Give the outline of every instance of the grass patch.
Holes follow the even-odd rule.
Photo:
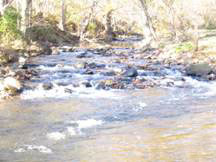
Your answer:
[[[4,15],[0,17],[0,38],[1,42],[6,43],[6,44],[11,42],[12,41],[23,38],[21,33],[18,29],[17,25],[18,23],[19,18],[20,20],[20,16],[14,7],[10,7],[9,8],[8,7],[4,13]]]
[[[178,53],[189,52],[194,50],[195,48],[192,42],[185,42],[178,44],[175,48],[175,52]]]

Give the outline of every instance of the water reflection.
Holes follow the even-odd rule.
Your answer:
[[[126,161],[130,162],[139,161],[187,161],[214,161],[216,157],[215,153],[216,149],[216,144],[215,135],[216,135],[215,113],[204,113],[195,115],[183,117],[172,120],[167,120],[149,119],[132,122],[125,126],[119,127],[116,129],[110,129],[98,135],[93,139],[80,143],[81,147],[81,156],[83,161]]]

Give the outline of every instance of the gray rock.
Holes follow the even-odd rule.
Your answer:
[[[87,63],[85,62],[79,62],[75,64],[74,67],[80,69],[85,69],[87,67]]]
[[[187,75],[198,76],[205,76],[211,73],[213,69],[212,68],[209,64],[205,63],[201,63],[199,64],[193,64],[189,65],[186,69],[186,73]]]
[[[92,87],[91,83],[87,81],[83,81],[85,82],[81,82],[81,85],[87,88],[88,88]]]
[[[128,68],[123,74],[123,76],[128,77],[134,77],[138,76],[138,73],[136,69],[134,68]]]
[[[52,52],[51,53],[52,55],[56,55],[60,54],[60,51],[58,47],[51,47]]]
[[[71,94],[75,91],[71,90],[73,89],[65,88],[64,92],[67,93],[69,93]]]
[[[53,84],[51,83],[43,83],[42,87],[43,87],[44,90],[49,90],[53,88]]]
[[[96,84],[95,88],[98,89],[106,89],[106,86],[104,82],[100,82]]]
[[[99,74],[106,76],[115,76],[117,74],[113,71],[104,71],[106,72],[102,72]]]
[[[85,52],[77,54],[77,56],[75,57],[79,58],[83,58],[87,57],[87,53],[83,53]]]
[[[91,63],[90,63],[86,66],[89,66],[87,67],[91,69],[100,68],[104,68],[105,66],[105,64],[97,64],[93,62]]]
[[[82,74],[89,75],[93,75],[94,73],[95,72],[89,69],[85,69],[82,73]]]

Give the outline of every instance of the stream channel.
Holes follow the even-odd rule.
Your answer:
[[[146,59],[140,59],[139,51],[134,48],[119,48],[90,50],[78,48],[72,52],[63,52],[58,55],[42,56],[33,58],[27,68],[35,70],[38,74],[26,83],[30,88],[23,91],[19,99],[0,103],[0,162],[107,162],[128,162],[161,161],[159,162],[177,161],[181,162],[216,161],[216,81],[207,82],[186,76],[180,65],[166,66],[159,62]]]

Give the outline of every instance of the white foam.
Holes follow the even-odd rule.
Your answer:
[[[77,87],[73,87],[72,85],[64,86],[59,86],[55,84],[53,88],[50,90],[44,90],[40,84],[36,89],[32,90],[26,90],[19,96],[23,99],[28,99],[53,98],[67,98],[73,96],[73,95],[76,96],[88,98],[103,98],[116,99],[120,99],[123,97],[114,92],[117,92],[113,90],[106,91],[108,90],[96,90],[95,88]],[[66,90],[67,88],[72,90],[73,92],[74,93],[69,93],[65,92],[65,88]]]
[[[19,148],[13,151],[16,153],[22,153],[27,151],[23,148]]]
[[[133,107],[133,111],[138,112],[144,110],[145,107],[147,107],[147,104],[143,102],[139,102],[138,104]]]
[[[53,67],[51,66],[52,67],[48,66],[40,65],[41,66],[37,67],[37,69],[45,71],[49,71],[53,72],[61,70],[61,71],[64,70],[73,70],[76,69],[72,66],[67,65],[61,66],[62,65],[57,65]]]
[[[174,85],[180,87],[184,85],[184,81],[174,81]]]
[[[115,93],[117,91],[111,90],[97,90],[94,88],[90,88],[81,87],[74,89],[75,91],[75,93],[73,93],[81,97],[92,98],[103,98],[116,99],[120,99],[123,97]]]
[[[55,87],[53,89],[49,90],[45,90],[37,88],[38,89],[31,90],[27,90],[22,93],[20,97],[23,99],[28,99],[43,98],[61,98],[70,96],[70,94],[69,93],[65,93],[64,88],[58,87],[59,88]]]
[[[48,133],[47,136],[48,139],[59,141],[57,140],[63,140],[67,137],[66,136],[64,133],[58,132],[51,132],[53,133]]]
[[[41,146],[33,145],[24,145],[24,146],[15,150],[14,151],[14,152],[19,153],[21,153],[34,150],[35,151],[37,151],[41,153],[47,154],[51,154],[52,152],[52,150],[51,149],[46,147],[47,146],[39,145]]]
[[[86,120],[71,121],[70,123],[74,123],[78,124],[78,128],[80,129],[89,128],[101,125],[104,123],[102,120],[88,119]]]
[[[160,80],[160,84],[163,85],[168,85],[169,83],[173,83],[174,85],[174,80],[172,79],[167,78],[165,79]]]
[[[70,136],[75,136],[76,134],[76,132],[74,128],[72,127],[67,127],[67,131]]]
[[[143,108],[147,106],[147,104],[143,102],[139,102],[141,103],[138,103],[139,107],[142,107]]]
[[[185,79],[185,84],[193,88],[194,88],[194,95],[196,96],[205,97],[212,96],[216,95],[216,81],[201,81],[194,79],[190,77],[184,77]]]

